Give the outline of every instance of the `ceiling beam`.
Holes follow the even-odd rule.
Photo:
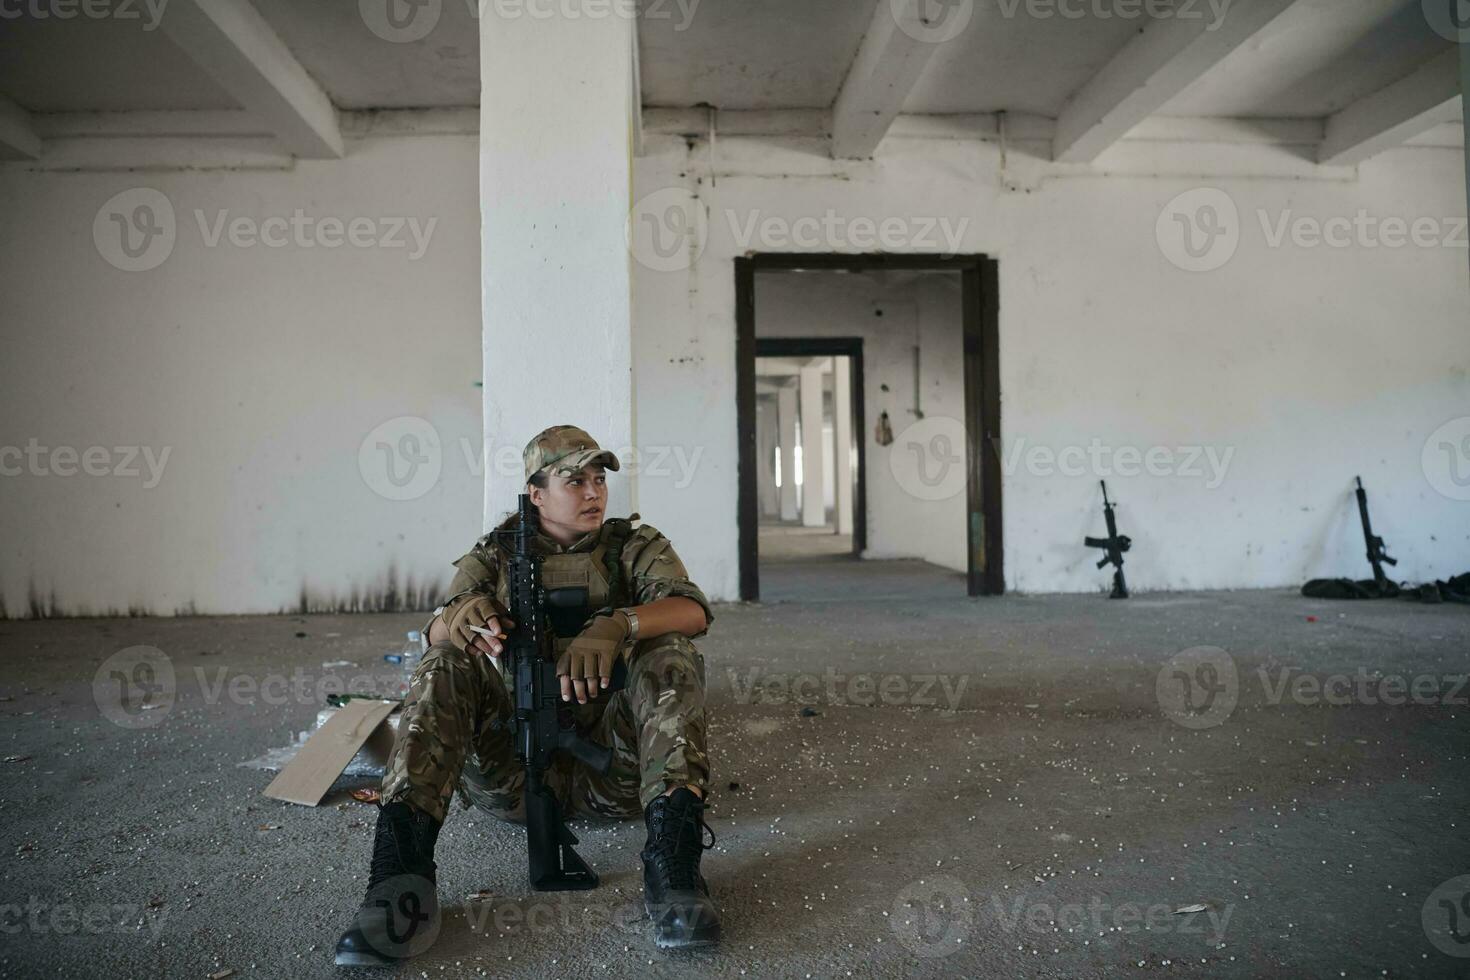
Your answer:
[[[854,159],[871,157],[939,46],[935,41],[923,39],[931,28],[922,21],[919,8],[928,0],[880,0],[832,110],[832,156],[839,159]]]
[[[166,16],[161,19],[160,27],[181,49],[263,124],[297,157],[325,159],[343,157],[344,149],[335,109],[328,97],[248,0],[171,0]]]
[[[24,158],[37,159],[41,155],[42,140],[33,127],[29,113],[21,107],[3,96],[0,96],[0,149],[7,151],[6,155],[17,155]]]
[[[1432,60],[1407,77],[1350,105],[1328,118],[1324,138],[1317,154],[1320,164],[1353,166],[1387,149],[1398,146],[1440,124],[1461,118],[1459,49],[1457,45]]]
[[[1251,38],[1260,33],[1297,0],[1237,0],[1217,19],[1209,5],[1200,4],[1194,8],[1201,16],[1154,18],[1072,98],[1058,119],[1052,157],[1056,162],[1089,163]]]

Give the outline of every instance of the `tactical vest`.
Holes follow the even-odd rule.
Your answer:
[[[587,551],[542,555],[541,582],[547,596],[548,614],[556,653],[558,657],[597,611],[632,605],[631,589],[624,576],[621,561],[625,545],[634,532],[633,522],[641,516],[635,513],[629,518],[613,518],[605,521],[595,547]],[[481,539],[484,549],[491,551],[499,567],[497,599],[509,606],[508,568],[502,552],[491,544],[492,538]]]

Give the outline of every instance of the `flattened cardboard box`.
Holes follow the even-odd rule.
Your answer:
[[[310,737],[295,757],[263,791],[267,797],[308,806],[316,806],[360,749],[366,745],[372,755],[380,754],[385,763],[396,736],[391,726],[384,723],[399,702],[353,699],[337,712]]]

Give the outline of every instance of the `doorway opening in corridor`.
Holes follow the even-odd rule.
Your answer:
[[[863,448],[859,436],[864,426],[862,337],[841,338],[758,338],[756,366],[756,426],[760,561],[833,559],[846,561],[860,557],[866,546],[866,486],[860,458]]]
[[[859,255],[767,255],[736,259],[740,578],[742,599],[771,598],[835,598],[876,589],[892,595],[997,595],[1003,592],[1000,465],[995,447],[1000,432],[997,266],[985,256]]]

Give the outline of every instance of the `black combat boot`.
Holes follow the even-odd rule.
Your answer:
[[[383,805],[379,810],[367,893],[351,928],[338,940],[335,963],[339,966],[384,966],[422,952],[435,942],[441,923],[437,894],[433,853],[441,823],[402,801]]]
[[[699,867],[702,852],[714,844],[714,834],[703,821],[704,801],[689,789],[682,787],[653,801],[644,811],[649,837],[643,851],[645,908],[654,923],[656,945],[661,948],[687,948],[714,945],[720,938],[719,916]],[[705,844],[703,838],[708,831],[711,843]]]

